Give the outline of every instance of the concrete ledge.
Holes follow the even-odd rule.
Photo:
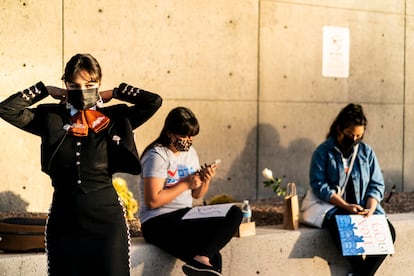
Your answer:
[[[349,265],[339,254],[332,244],[329,234],[324,230],[302,227],[296,231],[285,230],[278,226],[257,227],[257,235],[248,237],[235,238],[222,250],[223,260],[223,275],[266,275],[346,275],[349,269]],[[132,275],[154,276],[183,275],[181,268],[182,262],[159,249],[147,243],[141,238],[134,238],[131,253]],[[396,228],[397,236],[395,245],[396,253],[386,259],[376,275],[410,275],[414,270],[414,264],[411,260],[411,242],[414,231],[414,212],[405,214],[393,214],[388,216]],[[41,276],[46,275],[46,257],[44,253],[13,254],[2,254],[0,256],[0,275],[7,276]]]

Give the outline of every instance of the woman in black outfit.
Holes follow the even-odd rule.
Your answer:
[[[124,209],[112,184],[112,174],[116,172],[124,172],[138,175],[141,171],[139,159],[134,140],[133,130],[149,119],[161,107],[162,100],[159,95],[124,84],[112,90],[98,92],[102,75],[100,66],[94,57],[88,54],[77,54],[70,59],[66,66],[62,79],[65,83],[66,89],[49,86],[44,86],[42,82],[15,94],[0,103],[0,117],[19,128],[41,137],[41,169],[51,177],[54,192],[46,229],[46,246],[48,257],[48,275],[108,275],[117,276],[130,275],[129,236]],[[62,101],[57,104],[44,104],[29,108],[49,95]],[[130,104],[119,104],[103,108],[101,104],[115,98]]]

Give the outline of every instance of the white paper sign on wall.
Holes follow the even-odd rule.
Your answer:
[[[322,68],[322,75],[325,77],[330,77],[349,78],[349,64],[350,42],[350,35],[349,28],[342,27],[324,26],[323,29],[323,33]]]

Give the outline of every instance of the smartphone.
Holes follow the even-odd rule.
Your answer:
[[[209,166],[217,165],[221,163],[221,160],[219,159],[217,159],[213,161]]]
[[[221,160],[219,159],[214,160],[211,164],[210,162],[210,164],[205,166],[206,167],[217,167],[217,165],[221,163]]]
[[[358,212],[358,214],[366,214],[371,210],[369,209],[363,209],[363,210]]]
[[[203,169],[209,167],[213,167],[213,168],[217,167],[217,165],[221,163],[221,160],[219,159],[214,160],[212,163],[208,164],[210,165],[205,164],[204,166],[201,166],[200,170],[197,171],[198,174],[200,174],[202,170]]]

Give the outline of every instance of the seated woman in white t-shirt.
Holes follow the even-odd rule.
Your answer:
[[[193,139],[199,132],[199,123],[192,111],[184,107],[177,107],[170,111],[166,118],[164,126],[158,138],[145,149],[141,158],[143,170],[139,181],[140,197],[140,216],[142,233],[146,241],[157,246],[172,255],[184,261],[183,271],[187,275],[221,275],[221,256],[219,252],[231,239],[237,231],[242,219],[242,214],[240,208],[236,206],[232,206],[225,217],[216,217],[182,220],[182,218],[192,207],[193,198],[202,198],[209,189],[210,181],[214,177],[217,165],[201,166],[196,151],[192,145]]]

